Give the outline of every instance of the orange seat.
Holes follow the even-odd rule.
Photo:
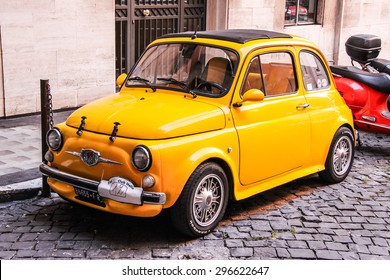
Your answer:
[[[221,57],[213,57],[208,61],[203,73],[202,74],[201,79],[205,81],[216,83],[224,87],[224,88],[228,88],[231,82],[232,78],[232,70],[231,63],[228,59]],[[213,90],[217,90],[214,87]]]
[[[265,85],[266,95],[275,95],[293,92],[296,91],[296,87],[295,83],[293,67],[291,64],[274,63],[270,63],[269,71],[265,77]]]

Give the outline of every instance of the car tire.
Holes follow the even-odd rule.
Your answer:
[[[225,212],[229,195],[229,190],[227,176],[223,169],[216,163],[209,162],[201,165],[193,172],[186,184],[180,196],[170,211],[172,221],[177,230],[186,235],[193,237],[203,236],[211,232],[218,224],[222,218]]]
[[[343,181],[347,176],[351,169],[353,163],[354,153],[354,136],[352,132],[349,128],[345,127],[341,127],[336,133],[332,141],[328,154],[325,165],[325,170],[320,172],[319,175],[324,181],[331,183],[337,183]]]

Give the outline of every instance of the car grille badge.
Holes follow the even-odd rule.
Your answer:
[[[120,164],[122,163],[111,160],[107,159],[101,157],[100,152],[96,151],[92,149],[81,149],[80,153],[71,151],[64,151],[67,153],[80,158],[83,162],[89,166],[94,166],[101,162],[105,163],[116,164]]]
[[[80,156],[81,160],[89,166],[93,166],[99,163],[100,155],[100,153],[96,151],[89,149],[82,149],[80,153]]]

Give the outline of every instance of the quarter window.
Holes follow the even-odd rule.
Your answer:
[[[318,0],[286,0],[285,9],[285,25],[311,24],[316,23],[317,14]]]
[[[309,91],[324,89],[329,88],[329,78],[326,71],[324,66],[319,58],[315,54],[308,51],[301,51],[299,57],[300,61],[303,80],[304,85],[306,90]]]

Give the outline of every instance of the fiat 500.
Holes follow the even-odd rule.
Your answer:
[[[182,233],[192,236],[203,236],[212,231],[223,217],[229,200],[241,200],[301,177],[316,173],[327,182],[334,183],[344,180],[351,168],[354,155],[355,135],[351,113],[336,89],[323,55],[313,43],[302,38],[276,32],[256,30],[225,30],[217,31],[187,32],[163,36],[150,44],[130,72],[119,76],[117,80],[120,91],[79,108],[63,123],[57,125],[47,133],[48,152],[39,170],[48,177],[48,182],[52,189],[65,199],[108,212],[139,217],[152,217],[169,208],[173,225]]]

